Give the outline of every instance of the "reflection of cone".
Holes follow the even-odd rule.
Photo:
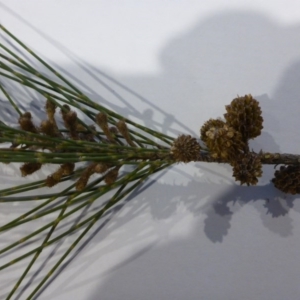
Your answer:
[[[300,166],[298,165],[289,165],[287,166],[281,166],[279,170],[276,170],[274,174],[276,176],[272,180],[276,188],[286,193],[295,194],[300,193]]]
[[[263,127],[262,122],[263,124],[263,119],[261,115],[261,109],[257,100],[253,99],[251,95],[246,95],[243,97],[239,97],[232,100],[231,104],[226,106],[227,113],[224,116],[228,125],[232,127],[241,133],[245,142],[250,139],[259,136]]]
[[[180,135],[173,143],[170,151],[174,159],[178,162],[182,162],[187,163],[192,161],[196,161],[199,159],[200,155],[200,150],[201,148],[199,144],[195,138],[193,138],[189,135]]]
[[[248,153],[238,156],[237,157],[231,165],[233,166],[233,178],[234,176],[236,181],[240,181],[241,185],[245,183],[249,186],[250,185],[256,185],[258,181],[258,177],[261,177],[262,173],[262,164],[258,154],[252,152],[248,152]]]

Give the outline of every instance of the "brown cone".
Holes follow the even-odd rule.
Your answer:
[[[206,134],[207,131],[212,127],[218,128],[222,128],[225,124],[225,122],[220,119],[210,119],[204,123],[200,130],[201,140],[206,143],[206,142],[208,138]]]
[[[197,161],[200,156],[200,150],[201,148],[197,140],[189,135],[181,135],[173,142],[170,153],[177,162],[182,162],[187,163],[191,161]]]
[[[263,127],[263,119],[261,115],[261,109],[258,101],[254,99],[251,95],[246,95],[243,97],[238,97],[232,100],[231,104],[226,106],[227,113],[224,116],[228,125],[232,127],[241,133],[243,138],[245,142],[260,135]]]
[[[277,188],[285,193],[293,194],[300,194],[300,166],[298,165],[290,165],[286,166],[281,166],[279,170],[276,170],[274,174],[276,176],[272,180],[276,188]]]
[[[211,150],[211,156],[215,158],[219,158],[231,160],[235,159],[236,155],[238,155],[246,150],[246,144],[242,141],[242,137],[240,133],[227,125],[226,123],[221,127],[210,127],[206,132],[207,137],[206,142],[207,147]]]
[[[258,181],[258,177],[261,177],[262,173],[262,164],[259,156],[260,155],[253,152],[249,152],[247,153],[236,157],[235,161],[231,164],[233,167],[233,178],[234,176],[236,181],[240,181],[241,185],[245,183],[249,186],[250,185],[256,185]]]

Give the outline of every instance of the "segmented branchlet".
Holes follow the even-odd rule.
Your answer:
[[[20,41],[1,24],[0,29],[11,41],[8,47],[0,42],[1,52],[0,77],[35,91],[45,102],[46,119],[38,123],[29,111],[23,111],[0,81],[0,90],[18,114],[19,129],[13,128],[0,121],[0,142],[11,143],[9,147],[0,149],[0,163],[22,163],[20,170],[21,176],[28,177],[49,164],[56,165],[55,171],[45,178],[0,191],[0,202],[37,201],[37,205],[1,227],[0,231],[6,231],[46,216],[52,217],[56,213],[55,217],[49,223],[26,234],[16,241],[0,250],[0,254],[12,254],[12,250],[17,249],[25,243],[29,244],[41,234],[43,240],[39,246],[1,265],[0,270],[3,270],[31,256],[29,264],[11,290],[6,299],[11,299],[18,289],[43,250],[54,243],[71,235],[77,237],[43,278],[39,280],[27,299],[32,299],[55,273],[74,248],[101,218],[152,174],[165,169],[176,163],[202,162],[229,163],[232,167],[233,177],[242,184],[256,185],[262,174],[262,164],[283,164],[276,172],[272,181],[277,188],[286,193],[300,193],[300,155],[261,152],[257,153],[249,149],[249,140],[259,136],[263,127],[263,116],[258,102],[250,95],[235,98],[225,109],[224,119],[210,119],[200,128],[201,147],[198,139],[190,135],[182,134],[175,138],[129,120],[92,100]],[[49,78],[45,72],[40,72],[35,63],[25,61],[19,50],[15,52],[14,44],[23,49],[52,74]],[[81,212],[86,210],[98,199],[110,195],[88,216]],[[61,182],[69,182],[68,187],[56,192]],[[76,223],[66,229],[75,213],[78,217]],[[89,119],[86,123],[75,112],[80,112]],[[65,220],[67,220],[58,235],[56,229]],[[50,193],[40,192],[40,188],[49,188]],[[32,192],[28,197],[22,194],[28,191]],[[128,169],[122,167],[127,164],[132,167]],[[30,280],[33,285],[37,282]]]
[[[45,107],[47,116],[47,120],[43,120],[37,128],[33,123],[31,113],[27,112],[22,115],[19,120],[19,123],[22,130],[52,137],[57,137],[61,139],[85,140],[91,142],[97,142],[95,138],[96,130],[95,125],[89,125],[89,132],[78,122],[77,115],[68,105],[63,105],[60,112],[65,126],[65,133],[63,134],[58,128],[55,117],[56,107],[50,99],[47,99]],[[118,176],[121,166],[107,163],[90,162],[87,166],[81,169],[81,174],[75,185],[76,190],[81,191],[86,187],[91,176],[96,173],[100,174],[107,173],[104,177],[104,182],[107,184],[111,184],[115,182]],[[123,120],[118,121],[115,126],[109,126],[108,117],[105,113],[100,113],[96,115],[96,124],[100,127],[107,139],[107,144],[117,145],[117,135],[121,135],[129,146],[134,147],[138,146],[132,141],[126,122]],[[52,187],[56,185],[61,181],[63,177],[72,174],[75,168],[75,163],[66,163],[61,165],[55,172],[47,177],[45,181],[45,186]],[[20,168],[22,176],[30,175],[37,171],[42,167],[42,163],[33,162],[35,163],[25,163]],[[53,152],[62,151],[51,147],[46,150]]]

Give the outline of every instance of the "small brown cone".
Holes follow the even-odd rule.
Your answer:
[[[46,186],[51,187],[52,187],[60,182],[63,176],[69,175],[74,171],[75,165],[74,163],[66,163],[61,165],[60,166],[53,174],[52,174],[48,176],[45,182]]]
[[[234,159],[238,155],[243,152],[247,149],[247,145],[242,141],[242,137],[240,133],[227,125],[226,123],[222,126],[216,127],[211,127],[207,130],[206,135],[207,136],[206,143],[207,147],[210,149],[212,157],[217,158],[226,159],[230,161]]]
[[[57,128],[56,124],[49,120],[45,120],[41,122],[40,127],[40,131],[45,134],[51,137],[56,137],[60,136],[60,133]]]
[[[30,112],[26,112],[21,116],[20,117],[18,121],[22,130],[23,130],[34,133],[38,133],[38,131],[36,127],[35,126],[32,121],[32,117]]]
[[[65,163],[61,165],[61,169],[63,170],[63,175],[71,175],[69,174],[73,173],[75,166],[75,164],[73,163]]]
[[[114,134],[110,131],[108,121],[108,117],[106,113],[100,112],[94,117],[96,117],[95,120],[96,122],[102,130],[103,132],[106,136],[110,142],[115,143],[114,136]]]
[[[32,174],[40,169],[42,165],[41,163],[36,163],[30,162],[28,163],[24,163],[20,168],[21,173],[23,177],[28,176],[26,175],[30,175]]]
[[[254,99],[251,95],[246,95],[243,97],[238,97],[232,100],[231,104],[226,106],[227,113],[224,116],[228,125],[232,127],[241,133],[243,138],[245,142],[260,135],[263,127],[263,119],[261,115],[262,112],[258,101]]]
[[[97,163],[95,166],[95,173],[105,173],[110,167],[110,165],[103,163]]]
[[[191,161],[196,161],[199,159],[200,155],[200,150],[201,148],[197,140],[189,135],[180,135],[172,144],[170,153],[177,162],[182,162],[187,163]]]
[[[200,130],[200,132],[201,140],[206,143],[208,136],[207,137],[206,133],[209,129],[213,127],[216,128],[222,128],[225,124],[225,122],[220,119],[210,119],[204,123]]]
[[[234,176],[236,181],[240,181],[241,185],[245,183],[249,186],[250,185],[256,185],[258,181],[258,177],[261,177],[262,173],[262,164],[260,159],[260,155],[253,152],[248,152],[248,153],[238,156],[231,164],[233,167],[233,178]]]
[[[105,176],[104,180],[107,185],[113,184],[116,180],[119,174],[119,172],[120,166],[117,166],[115,167],[108,172]]]
[[[276,176],[271,180],[274,184],[274,186],[285,193],[294,194],[292,195],[299,194],[300,192],[300,165],[289,165],[287,166],[281,166],[279,170],[276,170],[274,174]]]
[[[53,122],[54,122],[54,116],[56,108],[56,105],[54,101],[50,101],[52,100],[49,98],[48,98],[45,105],[46,112],[49,120]]]

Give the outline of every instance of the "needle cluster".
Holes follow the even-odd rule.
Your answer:
[[[0,232],[22,227],[24,223],[31,222],[49,215],[51,221],[37,229],[32,225],[33,231],[23,236],[0,250],[0,257],[8,257],[8,261],[0,266],[0,270],[4,270],[29,257],[30,262],[5,299],[10,300],[22,284],[24,279],[30,277],[29,281],[34,287],[26,299],[33,299],[49,281],[75,247],[99,220],[150,176],[179,162],[187,163],[193,161],[227,163],[232,166],[233,177],[242,184],[256,185],[262,175],[262,164],[282,165],[275,173],[272,181],[276,187],[284,192],[293,194],[300,193],[300,157],[296,155],[250,151],[248,142],[261,134],[263,127],[263,116],[258,102],[250,95],[235,98],[226,108],[224,119],[210,119],[200,128],[200,135],[203,145],[194,137],[182,134],[175,138],[136,123],[114,112],[92,100],[0,24],[0,30],[10,41],[8,46],[0,43],[0,90],[18,114],[19,129],[14,128],[0,121],[0,143],[10,144],[8,148],[0,148],[0,163],[22,163],[20,170],[22,176],[28,176],[49,164],[57,166],[56,170],[46,178],[10,188],[0,190],[0,202],[34,201],[37,205],[0,227]],[[46,119],[36,124],[29,111],[22,111],[8,91],[6,83],[35,91],[45,102]],[[31,280],[31,269],[46,247],[71,236],[75,238],[73,242],[44,276]],[[31,245],[33,240],[41,244],[33,249],[11,259],[12,250],[23,249],[23,245]],[[19,54],[24,51],[50,72],[53,76],[45,76],[31,59],[26,60]],[[69,183],[68,187],[57,192],[51,190],[51,194],[46,194],[39,189],[58,185],[62,182]],[[89,211],[90,206],[96,201],[108,195],[106,199]],[[76,114],[79,110],[89,121],[89,125]],[[70,218],[75,215],[77,221],[73,224]],[[23,192],[32,192],[26,197]],[[128,164],[131,168],[122,168]],[[46,261],[39,265],[47,265]],[[15,46],[20,47],[16,52]]]

